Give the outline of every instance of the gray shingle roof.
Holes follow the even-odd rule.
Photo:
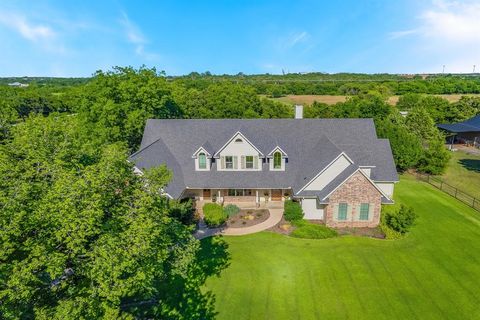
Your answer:
[[[258,119],[246,120],[240,119],[194,120],[167,119],[162,120],[152,119],[147,121],[140,149],[129,158],[141,170],[164,163],[174,172],[174,178],[165,190],[174,198],[179,198],[186,187],[193,188],[292,188],[296,192],[309,181],[342,152],[346,153],[354,162],[356,166],[368,165],[373,166],[371,176],[374,181],[398,181],[390,147],[388,140],[377,138],[372,119]],[[215,161],[210,171],[196,171],[192,155],[200,146],[208,146],[208,153],[215,154],[238,130],[265,155],[278,146],[288,154],[286,171],[269,171],[267,162],[263,163],[262,171],[217,171]]]
[[[478,115],[474,117],[459,123],[449,124],[438,124],[437,127],[446,130],[450,132],[458,133],[467,132],[480,132],[480,115]]]

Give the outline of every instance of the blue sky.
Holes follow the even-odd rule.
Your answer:
[[[268,0],[248,1],[111,1],[1,1],[0,6],[0,76],[89,76],[98,69],[107,70],[116,65],[137,67],[143,64],[165,71],[170,75],[186,74],[192,71],[209,71],[216,74],[257,73],[305,72],[314,71],[327,72],[406,73],[441,72],[444,64],[446,72],[471,72],[475,63],[480,71],[480,0],[453,1],[447,0],[417,0],[391,1],[387,0],[301,1]]]

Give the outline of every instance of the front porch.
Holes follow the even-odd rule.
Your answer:
[[[242,208],[283,208],[283,202],[291,196],[291,192],[290,189],[189,189],[186,196],[194,199],[197,203],[197,208],[205,203],[212,202],[223,205],[234,204]]]

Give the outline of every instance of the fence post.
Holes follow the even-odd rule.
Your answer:
[[[455,198],[457,198],[457,194],[458,190],[459,189],[455,188]]]
[[[472,207],[475,208],[475,206],[476,198],[473,198]]]

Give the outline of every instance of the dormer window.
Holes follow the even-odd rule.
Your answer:
[[[212,160],[211,159],[211,155],[205,148],[201,147],[191,156],[194,160],[195,164],[195,170],[200,171],[209,171],[210,169],[211,164]]]
[[[269,153],[267,157],[269,158],[269,166],[270,170],[275,171],[284,171],[286,170],[287,154],[278,146],[277,146]]]
[[[207,159],[205,153],[201,152],[203,153],[199,153],[198,158],[198,163],[199,169],[207,169]]]
[[[241,143],[244,141],[240,138],[236,138],[238,139],[235,139],[235,143]]]
[[[273,168],[276,169],[281,169],[282,167],[282,154],[278,151],[274,153],[273,160]]]

